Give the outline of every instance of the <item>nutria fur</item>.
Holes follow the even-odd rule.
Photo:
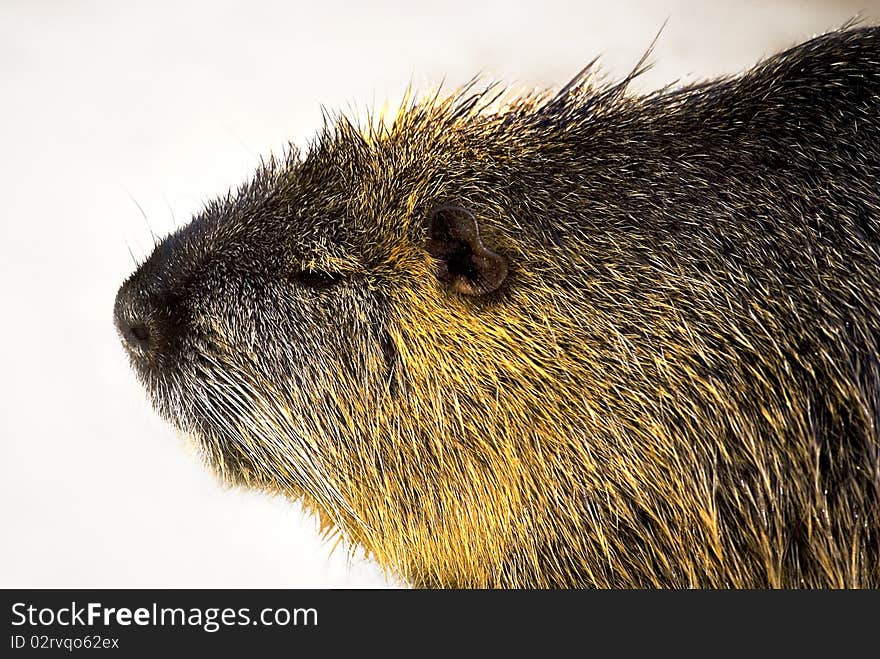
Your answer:
[[[633,97],[622,84],[600,85],[586,72],[559,92],[513,97],[473,91],[405,103],[395,118],[361,127],[342,117],[327,126],[308,151],[265,163],[251,182],[210,205],[187,226],[166,238],[119,290],[115,318],[137,371],[160,412],[195,441],[212,467],[227,481],[285,494],[319,514],[324,527],[365,548],[382,566],[416,586],[783,587],[879,587],[880,574],[880,27],[849,27],[810,40],[735,77]]]

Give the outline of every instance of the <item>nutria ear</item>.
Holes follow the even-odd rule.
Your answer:
[[[437,277],[454,292],[466,295],[483,295],[498,290],[508,274],[508,266],[505,258],[485,246],[480,237],[477,221],[473,214],[463,208],[452,206],[443,206],[433,211],[429,217],[429,228],[427,250],[437,261]]]

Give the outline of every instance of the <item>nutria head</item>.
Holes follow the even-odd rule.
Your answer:
[[[187,226],[166,238],[118,291],[115,320],[136,371],[160,413],[194,441],[215,471],[228,481],[281,493],[317,511],[326,527],[363,546],[386,568],[422,585],[858,585],[878,582],[878,317],[880,281],[876,250],[880,150],[878,28],[833,32],[764,63],[742,77],[632,99],[622,85],[595,87],[583,76],[556,95],[536,94],[504,101],[480,92],[407,104],[392,122],[359,128],[343,118],[325,129],[308,152],[266,162],[248,184],[210,205]]]
[[[389,494],[382,479],[404,476],[389,469],[408,450],[425,451],[406,428],[411,403],[435,410],[444,393],[419,391],[408,360],[417,359],[416,369],[443,369],[437,360],[457,359],[467,351],[444,326],[444,317],[461,314],[485,332],[498,328],[489,309],[502,303],[509,260],[487,245],[497,237],[475,214],[490,207],[477,195],[463,191],[476,175],[460,171],[470,166],[459,127],[470,127],[462,98],[413,108],[386,133],[365,135],[344,121],[326,130],[304,158],[293,150],[284,160],[268,160],[250,183],[209,206],[187,226],[164,239],[119,290],[115,308],[116,323],[134,367],[160,413],[191,437],[223,479],[305,499],[326,521],[364,542],[379,520],[368,522],[352,496],[379,502]],[[476,386],[495,356],[486,353],[471,379]],[[438,345],[411,342],[435,334],[445,337]],[[419,327],[409,330],[403,323],[409,319]]]

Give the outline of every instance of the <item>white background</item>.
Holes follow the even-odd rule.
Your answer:
[[[424,90],[445,77],[450,88],[481,71],[521,86],[560,86],[597,54],[610,75],[627,74],[665,20],[670,19],[654,51],[655,68],[634,83],[638,90],[740,70],[779,49],[843,22],[861,8],[869,18],[880,18],[879,0],[844,1],[604,0],[581,2],[407,2],[347,3],[331,0],[307,2],[101,3],[0,0],[0,489],[0,586],[379,586],[390,584],[375,565],[321,542],[314,521],[292,504],[262,495],[221,488],[152,411],[129,369],[111,323],[115,290],[133,266],[126,245],[141,259],[151,245],[148,224],[158,235],[183,222],[209,198],[242,181],[264,155],[290,141],[303,145],[321,123],[320,104],[336,110],[396,103],[410,81]]]

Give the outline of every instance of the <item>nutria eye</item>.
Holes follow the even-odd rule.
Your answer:
[[[341,282],[343,278],[342,274],[311,270],[301,270],[295,276],[295,280],[300,285],[319,290],[327,289]]]

